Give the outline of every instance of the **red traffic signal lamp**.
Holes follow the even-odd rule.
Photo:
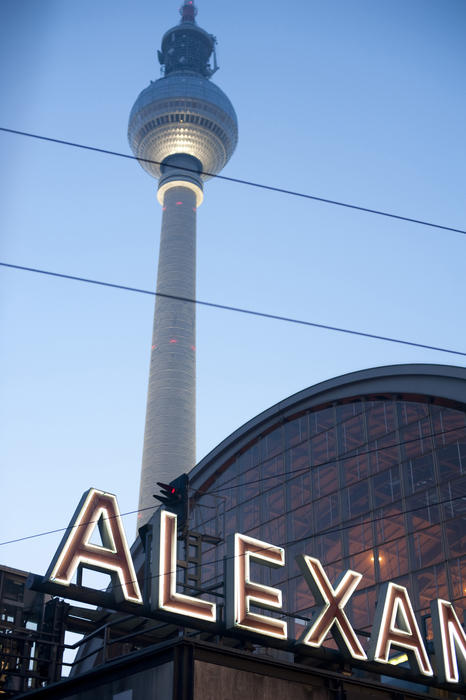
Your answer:
[[[179,527],[184,527],[188,516],[188,499],[189,477],[185,473],[168,484],[162,482],[156,482],[160,489],[160,494],[154,494],[154,498],[158,500],[170,510],[178,516],[178,523]]]
[[[160,495],[154,495],[154,499],[155,498],[160,501],[164,504],[168,506],[175,505],[179,503],[180,499],[180,494],[175,486],[161,482],[157,482],[157,485],[161,487],[161,491]]]

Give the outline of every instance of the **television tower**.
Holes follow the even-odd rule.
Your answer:
[[[156,293],[194,299],[196,263],[196,212],[203,199],[203,182],[222,170],[234,151],[238,137],[237,117],[229,98],[209,79],[217,69],[215,50],[216,38],[196,25],[197,10],[192,0],[183,0],[180,23],[165,33],[158,56],[164,76],[153,82],[140,93],[131,111],[128,128],[128,138],[132,150],[145,170],[158,180],[158,200],[163,209]],[[155,306],[140,487],[138,527],[145,524],[152,515],[157,481],[168,482],[192,469],[196,461],[195,448],[195,304],[157,295]],[[209,63],[213,53],[213,66]]]

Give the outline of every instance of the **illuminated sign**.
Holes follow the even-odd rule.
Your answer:
[[[253,572],[262,567],[285,567],[285,550],[281,547],[238,533],[228,536],[225,564],[225,620],[220,620],[216,604],[198,596],[187,595],[177,590],[177,515],[166,510],[160,510],[153,519],[151,562],[152,570],[145,573],[151,582],[148,600],[143,600],[121,520],[116,496],[91,488],[83,496],[44,579],[39,584],[42,591],[64,585],[68,591],[64,596],[85,601],[84,591],[92,591],[78,584],[72,584],[72,579],[81,568],[91,568],[111,575],[112,582],[109,607],[117,609],[129,606],[134,612],[178,624],[220,633],[251,635],[262,644],[308,652],[320,649],[328,635],[332,633],[341,653],[357,665],[383,666],[384,675],[394,673],[394,651],[406,654],[410,664],[410,672],[427,680],[434,678],[434,667],[439,683],[456,684],[466,680],[466,634],[450,601],[436,600],[431,605],[434,638],[435,666],[430,659],[406,588],[390,581],[381,586],[369,646],[365,652],[345,610],[363,575],[349,569],[332,585],[320,561],[305,553],[296,558],[305,579],[320,609],[297,640],[288,636],[281,590],[259,582]],[[91,539],[97,527],[100,533],[102,545],[92,544]],[[109,599],[100,597],[98,605],[108,603]]]
[[[78,506],[46,575],[49,580],[68,586],[79,566],[110,574],[118,598],[142,604],[142,599],[133,563],[122,524],[116,497],[114,495],[91,488],[83,496]],[[96,527],[99,529],[103,546],[89,543]]]
[[[151,600],[156,603],[156,608],[192,618],[213,622],[216,622],[216,604],[198,598],[182,594],[176,591],[177,547],[177,515],[161,509],[158,514],[157,522],[158,536],[156,532],[153,541],[152,560],[153,564],[152,579],[152,591]]]
[[[317,602],[323,605],[322,611],[310,628],[304,632],[298,643],[319,648],[330,630],[342,653],[349,654],[353,659],[365,660],[367,657],[344,611],[345,606],[363,576],[356,572],[349,570],[341,577],[336,588],[333,588],[319,560],[305,555],[301,555],[296,559]]]
[[[388,663],[390,650],[392,645],[406,650],[412,665],[415,660],[422,674],[431,677],[433,673],[414,613],[407,589],[402,586],[389,582],[382,585],[374,621],[374,629],[378,633],[371,636],[369,657],[380,663]]]
[[[274,567],[284,566],[285,560],[285,551],[281,548],[241,534],[237,533],[230,536],[227,546],[226,573],[226,624],[229,629],[241,629],[264,635],[281,639],[287,639],[287,623],[281,620],[250,611],[251,604],[267,609],[278,610],[282,609],[282,592],[278,589],[263,585],[251,580],[250,565],[252,560]]]
[[[434,645],[436,656],[439,660],[438,665],[438,673],[441,680],[448,683],[459,683],[459,669],[466,680],[466,634],[460,623],[451,603],[445,600],[439,599],[431,603],[431,609],[434,634]]]

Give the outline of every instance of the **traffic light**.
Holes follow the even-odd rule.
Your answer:
[[[160,494],[154,494],[154,498],[158,500],[166,506],[168,510],[175,513],[178,517],[178,526],[180,529],[184,527],[187,521],[188,515],[188,507],[189,497],[188,493],[189,483],[188,475],[184,474],[173,480],[168,484],[161,482],[156,482],[161,489]]]

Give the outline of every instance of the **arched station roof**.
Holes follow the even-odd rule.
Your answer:
[[[232,433],[200,461],[189,474],[192,488],[201,488],[215,472],[219,465],[228,461],[257,439],[275,428],[279,424],[295,417],[300,414],[340,402],[345,402],[363,397],[378,398],[397,395],[406,400],[430,401],[448,405],[455,408],[466,409],[466,367],[431,364],[400,364],[362,370],[350,373],[321,382],[292,395],[254,417]]]

